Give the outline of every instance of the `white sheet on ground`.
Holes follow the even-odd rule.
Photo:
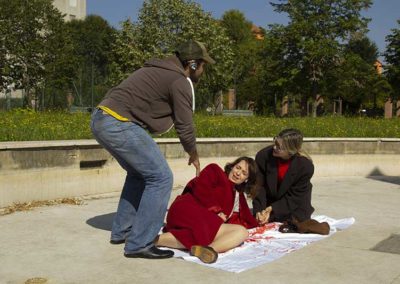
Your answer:
[[[338,220],[322,215],[317,216],[312,216],[312,218],[320,222],[328,222],[330,226],[330,234],[325,236],[316,234],[280,233],[278,230],[281,223],[271,223],[264,226],[249,230],[249,236],[244,243],[240,246],[224,253],[220,253],[217,262],[212,264],[205,264],[195,257],[190,256],[187,251],[174,250],[176,257],[203,265],[227,271],[238,273],[278,259],[291,252],[299,249],[311,243],[328,237],[340,230],[344,230],[350,226],[355,222],[355,218],[347,218]]]

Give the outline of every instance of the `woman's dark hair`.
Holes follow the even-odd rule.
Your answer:
[[[238,158],[234,161],[230,163],[227,163],[224,169],[225,172],[228,176],[231,171],[235,165],[242,161],[246,161],[248,165],[248,177],[247,181],[235,186],[236,190],[240,192],[244,192],[245,193],[252,198],[253,198],[257,195],[256,188],[257,166],[253,158],[252,158],[244,156]]]

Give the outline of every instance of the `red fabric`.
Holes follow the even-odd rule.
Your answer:
[[[246,198],[244,194],[243,193],[239,193],[239,216],[240,224],[247,228],[248,229],[253,228],[258,226],[258,222],[256,220],[253,216],[248,206]],[[227,223],[232,223],[229,219]]]
[[[165,232],[170,232],[188,249],[194,245],[200,245],[207,246],[213,241],[223,221],[217,214],[222,212],[228,217],[231,213],[233,208],[235,195],[234,185],[228,178],[224,171],[217,164],[210,164],[202,170],[199,176],[191,180],[186,186],[182,195],[178,196],[170,206],[167,217],[167,223],[164,229]],[[231,218],[226,223],[240,224],[248,228],[257,226],[257,222],[252,215],[248,207],[244,194],[242,192],[239,196],[239,217]]]
[[[286,173],[287,172],[291,162],[290,158],[289,160],[287,160],[277,159],[278,176],[278,184],[280,184],[283,180]]]

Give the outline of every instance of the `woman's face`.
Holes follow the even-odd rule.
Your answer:
[[[249,175],[248,163],[244,160],[243,160],[238,163],[234,165],[228,176],[228,179],[234,183],[238,185],[244,182],[248,179]]]
[[[282,146],[282,138],[279,137],[275,137],[274,139],[273,156],[283,159],[290,159],[290,155],[288,151]]]

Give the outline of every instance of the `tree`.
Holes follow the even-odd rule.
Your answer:
[[[287,42],[287,38],[283,37],[284,27],[280,25],[273,25],[267,30],[264,38],[260,64],[261,68],[261,78],[262,92],[257,101],[258,111],[262,113],[270,113],[278,115],[278,101],[282,101],[285,96],[289,96],[293,97],[296,92],[297,86],[300,86],[304,83],[297,85],[296,83],[296,79],[301,70],[296,66],[289,64],[286,59],[288,51],[289,42]]]
[[[349,42],[343,49],[338,66],[329,70],[323,83],[327,98],[333,100],[339,98],[343,99],[344,109],[349,114],[357,113],[361,109],[367,108],[370,114],[376,115],[381,114],[385,100],[391,91],[391,88],[387,81],[386,77],[379,74],[375,67],[375,64],[377,60],[378,52],[376,45],[367,38],[364,37],[360,38],[352,38]]]
[[[251,33],[252,23],[247,20],[242,12],[238,10],[227,10],[223,15],[221,21],[222,26],[227,30],[227,34],[234,44],[238,44],[249,41],[253,38],[252,31]]]
[[[66,23],[71,38],[74,46],[74,56],[76,59],[76,72],[74,77],[70,84],[73,85],[74,92],[79,98],[78,104],[87,106],[92,104],[96,101],[102,98],[105,92],[110,86],[108,83],[109,66],[112,61],[112,45],[114,44],[116,31],[102,17],[95,15],[89,15],[83,20],[76,20]],[[95,88],[97,92],[93,89]]]
[[[324,85],[327,89],[328,98],[333,99],[340,97],[343,101],[344,106],[346,111],[350,114],[358,113],[362,104],[368,100],[372,80],[378,75],[374,69],[374,65],[367,63],[360,55],[347,51],[349,52],[345,52],[338,67],[330,70],[326,75],[327,80],[326,80]]]
[[[232,48],[234,56],[233,59],[233,87],[236,91],[237,106],[246,107],[244,103],[257,100],[260,93],[259,70],[258,66],[260,59],[261,41],[256,39],[252,32],[253,24],[245,18],[242,12],[235,10],[229,10],[223,14],[221,21],[221,25],[225,28],[229,37],[233,43]]]
[[[353,57],[353,61],[349,59],[350,65],[347,61],[341,69],[344,72],[349,69],[358,70],[352,78],[354,82],[361,91],[358,108],[370,108],[374,115],[384,112],[377,109],[383,109],[385,101],[391,91],[391,88],[386,78],[380,74],[378,72],[375,68],[375,63],[377,62],[379,53],[376,44],[364,35],[359,35],[355,34],[344,48],[344,53],[343,58],[348,59]],[[352,94],[347,92],[343,98],[349,98],[349,101],[353,101]],[[341,89],[339,88],[340,82],[336,85],[335,89]],[[344,76],[340,76],[340,78],[344,78]]]
[[[0,77],[7,79],[2,79],[2,85],[3,87],[11,82],[15,83],[17,88],[25,89],[26,99],[26,104],[30,105],[34,98],[32,91],[42,83],[46,74],[46,65],[54,62],[55,58],[63,54],[63,47],[57,43],[58,35],[62,32],[64,23],[62,18],[62,14],[52,5],[52,1],[48,0],[16,0],[10,1],[4,0],[0,0],[0,19],[2,36],[0,44],[1,48],[1,56],[7,58],[2,64],[2,73]]]
[[[117,31],[114,42],[112,45],[112,54],[110,68],[110,74],[109,78],[110,84],[114,85],[119,83],[131,73],[136,70],[140,68],[143,64],[147,57],[145,56],[144,51],[138,38],[137,26],[133,24],[130,20],[127,20],[121,23],[122,27],[121,30]]]
[[[73,87],[71,83],[76,75],[76,67],[78,64],[77,57],[74,56],[74,46],[64,23],[51,38],[49,38],[44,50],[43,51],[46,55],[44,63],[44,69],[43,80],[36,88],[37,93],[41,92],[36,97],[39,103],[41,103],[40,108],[65,108],[67,105],[68,96],[72,91]]]
[[[368,64],[372,66],[377,60],[379,54],[378,49],[375,43],[370,40],[369,38],[364,35],[355,35],[350,38],[350,39],[347,45],[344,46],[345,53],[350,52],[358,55]]]
[[[393,89],[393,96],[396,100],[400,98],[400,27],[392,29],[390,34],[386,37],[387,46],[384,54],[387,65],[386,75]],[[400,19],[396,22],[400,25]]]
[[[271,26],[272,32],[281,38],[281,49],[285,50],[282,63],[286,68],[285,72],[289,72],[292,78],[289,83],[288,87],[300,95],[301,102],[302,114],[306,113],[307,102],[309,98],[314,99],[316,95],[321,93],[322,81],[329,70],[340,64],[340,54],[343,44],[347,43],[351,35],[357,32],[361,33],[365,33],[368,19],[361,17],[360,11],[371,6],[371,0],[354,0],[350,1],[336,0],[325,1],[315,0],[282,0],[271,4],[278,13],[287,13],[289,18],[289,23],[285,26],[277,25]]]
[[[152,57],[164,57],[172,53],[179,44],[190,39],[195,39],[204,42],[212,57],[216,60],[217,64],[208,66],[205,74],[197,87],[196,105],[201,106],[212,104],[218,91],[226,89],[232,80],[231,72],[232,68],[232,52],[229,39],[226,35],[224,30],[217,21],[213,19],[209,13],[205,13],[197,3],[183,0],[145,0],[139,14],[137,24],[127,21],[123,23],[122,31],[118,33],[113,50],[114,54],[119,55],[115,59],[113,66],[113,84],[117,83]]]
[[[5,36],[7,33],[7,27],[8,26],[3,23],[4,19],[2,18],[1,17],[0,26],[0,32],[1,36],[0,43],[0,92],[5,91],[7,90],[8,86],[12,84],[12,79],[11,75],[12,71],[12,66],[8,62],[7,46],[5,44]],[[3,8],[0,8],[0,14],[2,9]],[[0,3],[3,4],[1,1]]]

